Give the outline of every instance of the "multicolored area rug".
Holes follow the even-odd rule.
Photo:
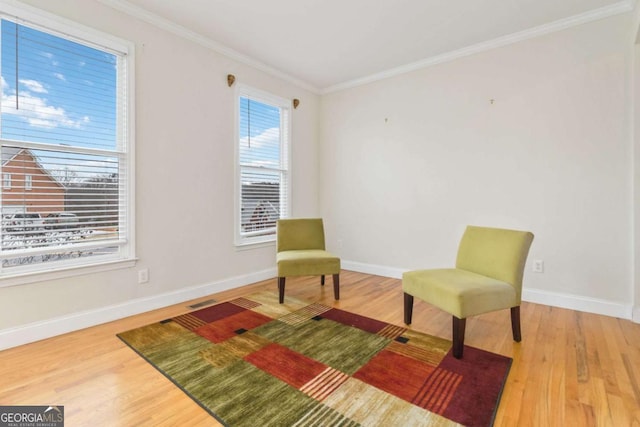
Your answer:
[[[289,297],[280,305],[276,293],[263,292],[205,308],[120,334],[119,337],[223,424],[233,426],[445,426],[453,425],[491,426],[511,362],[510,358],[465,346],[463,359],[457,361],[450,353],[452,342],[317,303],[311,304]]]

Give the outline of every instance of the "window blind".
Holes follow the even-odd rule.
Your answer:
[[[2,93],[0,108],[0,148],[3,182],[0,201],[2,212],[0,267],[0,277],[27,270],[49,270],[69,265],[93,263],[127,258],[129,239],[129,156],[126,138],[126,53],[48,30],[33,24],[7,18],[0,21],[1,52],[0,61]]]
[[[289,216],[289,161],[288,156],[289,134],[289,107],[284,105],[284,100],[263,98],[249,90],[241,91],[239,99],[238,141],[239,197],[240,210],[238,230],[239,243],[251,243],[274,239],[277,219]]]

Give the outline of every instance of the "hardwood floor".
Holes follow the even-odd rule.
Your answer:
[[[472,318],[467,321],[465,344],[512,357],[513,363],[496,417],[495,426],[640,426],[640,325],[626,320],[527,303],[522,303],[522,343],[512,342],[509,309]],[[0,352],[0,405],[65,405],[66,426],[214,426],[219,424],[179,389],[118,339],[114,334],[190,311],[187,305],[213,298],[222,301],[265,289],[277,292],[276,278],[241,288],[223,292],[192,301]],[[403,326],[403,300],[400,280],[343,271],[341,278],[341,301],[334,302],[332,286],[320,287],[319,278],[287,279],[286,295],[322,303]],[[451,339],[451,316],[415,299],[412,329]]]

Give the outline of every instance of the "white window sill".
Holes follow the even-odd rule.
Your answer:
[[[63,267],[59,267],[48,271],[37,271],[20,273],[2,278],[0,278],[0,288],[40,282],[49,281],[90,274],[120,269],[131,268],[136,265],[137,259],[133,258],[130,259],[105,261],[100,263],[85,265],[72,265]]]
[[[253,242],[241,242],[235,244],[236,251],[243,251],[247,250],[258,249],[268,247],[273,247],[276,245],[275,238],[269,240]]]

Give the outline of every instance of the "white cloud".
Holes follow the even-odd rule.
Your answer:
[[[8,92],[9,87],[3,76],[1,80],[2,90],[2,97],[1,102],[3,114],[9,114],[21,117],[34,127],[52,129],[60,126],[74,128],[80,128],[83,123],[87,123],[89,119],[86,116],[79,120],[74,120],[70,118],[64,108],[50,105],[46,99],[34,95],[27,90],[20,91],[16,101],[16,94],[15,90]],[[38,92],[39,88],[45,89],[39,82],[31,80],[23,80],[22,83],[34,92]]]
[[[27,89],[33,92],[38,93],[48,93],[47,89],[39,82],[34,80],[20,79],[22,80],[19,80],[20,83],[27,87]]]
[[[64,75],[60,73],[54,73],[53,75],[58,79],[62,81],[66,81],[66,79]]]
[[[254,148],[261,148],[270,146],[275,147],[279,147],[279,133],[280,129],[276,127],[266,129],[260,134],[253,136],[249,139],[248,137],[241,138],[240,142],[243,149]]]
[[[280,140],[279,142],[280,129],[276,127],[265,129],[262,133],[252,136],[249,140],[248,136],[240,139],[240,159],[245,164],[249,164],[256,167],[264,166],[269,167],[276,167],[279,163],[279,152]]]

